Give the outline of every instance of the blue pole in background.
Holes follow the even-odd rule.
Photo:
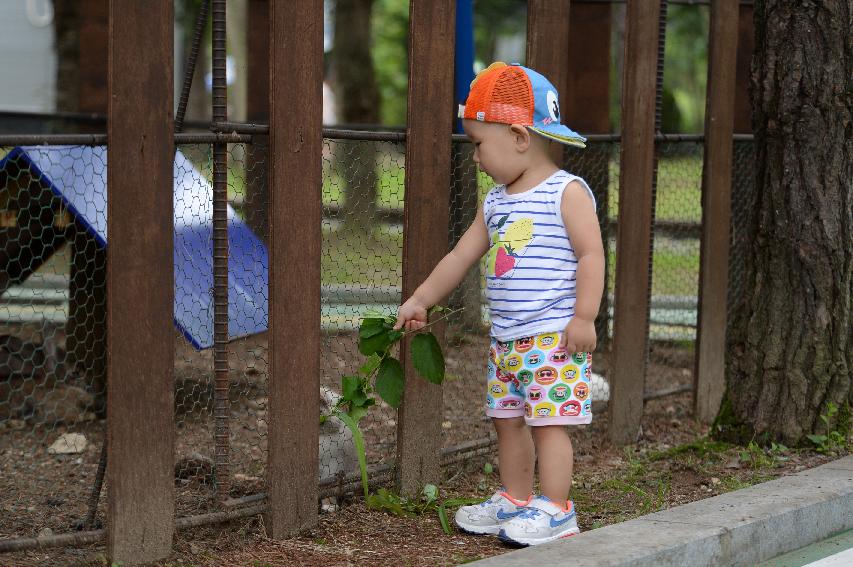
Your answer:
[[[473,0],[456,0],[456,38],[455,61],[455,95],[456,103],[463,104],[467,96],[471,82],[474,78],[474,40],[473,17]],[[461,120],[457,120],[455,130],[458,134],[462,132]]]

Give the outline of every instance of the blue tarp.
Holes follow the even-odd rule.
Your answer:
[[[213,346],[212,187],[205,177],[181,152],[177,150],[174,165],[174,269],[175,281],[174,324],[198,350]],[[15,147],[0,163],[0,170],[8,167],[13,163],[30,168],[34,178],[38,179],[54,193],[102,247],[107,247],[107,151],[105,147],[69,146]],[[229,340],[267,330],[268,320],[268,257],[266,247],[228,205],[229,270]],[[140,180],[140,190],[148,190],[144,180]]]

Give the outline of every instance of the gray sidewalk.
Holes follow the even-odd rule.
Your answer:
[[[587,532],[548,544],[519,550],[473,563],[481,567],[498,567],[528,565],[619,566],[655,567],[664,566],[743,566],[752,565],[853,528],[853,455],[815,468],[743,489]]]

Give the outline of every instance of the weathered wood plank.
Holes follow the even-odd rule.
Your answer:
[[[451,171],[451,133],[455,116],[453,100],[455,25],[455,3],[451,0],[410,0],[408,109],[406,149],[403,260],[403,296],[408,298],[447,252]],[[418,493],[425,483],[438,483],[440,476],[441,422],[443,414],[441,388],[422,379],[408,362],[408,343],[404,342],[401,352],[405,369],[406,385],[402,406],[399,411],[397,434],[397,485],[402,494],[411,496]],[[433,329],[440,338],[443,334],[441,329]]]
[[[622,104],[622,138],[620,172],[619,215],[617,239],[614,338],[613,342],[614,370],[611,379],[610,420],[610,437],[615,444],[633,443],[638,432],[643,410],[643,396],[647,355],[647,327],[649,312],[649,292],[651,283],[649,270],[652,215],[652,187],[654,171],[654,143],[656,74],[660,5],[654,2],[629,2],[627,6]]]
[[[111,561],[129,565],[152,562],[170,554],[174,529],[174,404],[173,253],[173,1],[143,3],[132,0],[111,0],[109,8],[109,115],[108,126],[109,152],[108,184],[110,189],[108,216],[110,244],[108,248],[107,371],[109,377],[107,438],[109,459],[108,475],[107,544]]]
[[[735,90],[738,31],[738,0],[717,0],[711,7],[708,83],[705,125],[706,144],[704,154],[702,193],[703,212],[702,235],[700,251],[700,282],[696,364],[694,376],[694,409],[696,418],[709,424],[716,417],[725,389],[725,374],[729,241],[731,213],[732,154],[735,105]]]
[[[272,537],[282,538],[316,524],[318,511],[318,470],[320,334],[320,292],[322,151],[323,0],[295,0],[291,2],[270,2],[269,33],[270,40],[269,95],[270,120],[269,187],[269,358],[269,418],[267,478],[270,508],[266,518],[266,528]],[[299,257],[298,268],[292,262]]]

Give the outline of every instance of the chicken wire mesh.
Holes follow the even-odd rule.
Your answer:
[[[91,224],[106,226],[104,199],[84,190],[73,210],[54,185],[83,188],[106,184],[104,156],[81,147],[52,147],[48,153],[0,148],[0,203],[3,243],[0,253],[6,269],[0,275],[0,500],[0,537],[32,536],[43,530],[68,531],[85,516],[104,438],[105,349],[105,252]],[[373,310],[392,314],[401,300],[404,181],[404,143],[325,139],[323,147],[322,342],[319,402],[322,412],[337,401],[341,376],[352,372],[361,364],[356,331],[360,317]],[[698,271],[702,143],[681,141],[660,144],[650,323],[651,353],[692,370]],[[183,331],[175,330],[176,514],[183,516],[215,510],[212,349],[196,349]],[[448,320],[443,432],[445,449],[490,436],[492,429],[482,410],[484,377],[489,340],[482,265],[473,268],[447,302],[464,310]],[[254,332],[266,324],[265,313],[254,313],[232,328],[229,346],[231,497],[243,496],[264,491],[268,352],[266,334]],[[244,276],[238,283],[254,295],[266,299],[266,279],[249,277],[266,254],[266,146],[262,136],[255,143],[228,145],[228,194],[234,218],[246,224],[256,238],[232,243],[232,265]],[[607,258],[607,286],[598,325],[601,352],[611,336],[620,150],[616,141],[591,142],[585,151],[566,150],[566,169],[587,179],[596,196]],[[473,164],[470,144],[456,140],[453,145],[448,246],[452,246],[472,221],[492,181]],[[185,188],[175,198],[176,211],[189,212],[188,225],[208,214],[212,163],[210,144],[180,145],[175,177]],[[738,226],[752,170],[752,142],[735,143],[731,277],[733,291],[740,283],[745,249]],[[341,423],[329,420],[321,428],[319,478],[329,482],[358,468],[350,436]],[[396,455],[396,413],[382,404],[362,421],[371,465],[391,463]],[[174,246],[195,259],[210,246],[210,237],[177,231]],[[200,306],[194,312],[196,330],[212,333],[212,310]],[[65,453],[49,451],[49,446],[62,439]],[[607,391],[593,388],[593,398],[601,402]],[[300,219],[288,219],[296,232]],[[298,258],[287,269],[298,269]]]
[[[0,148],[0,200],[2,245],[0,253],[0,417],[0,537],[31,536],[70,529],[85,516],[87,499],[95,477],[104,436],[105,390],[105,254],[95,232],[70,209],[68,200],[60,197],[59,188],[64,188],[66,198],[88,201],[84,212],[94,225],[105,226],[106,218],[103,200],[85,199],[83,188],[106,183],[104,154],[91,148],[65,147],[43,148]]]

